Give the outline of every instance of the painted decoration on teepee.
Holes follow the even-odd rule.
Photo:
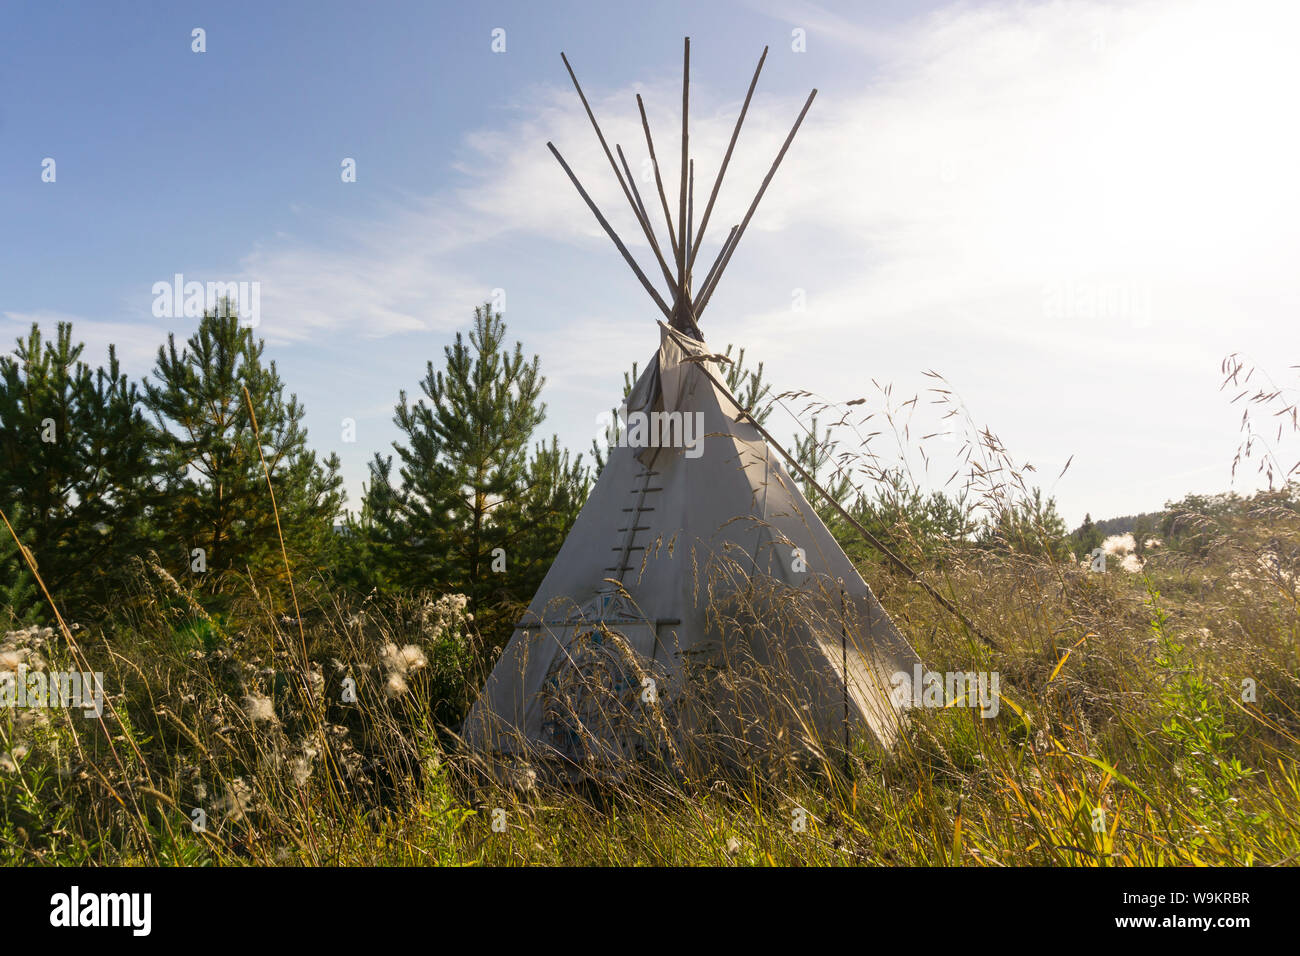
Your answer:
[[[652,680],[655,628],[638,614],[623,594],[604,590],[586,603],[556,635],[561,646],[547,673],[542,692],[542,731],[544,740],[557,751],[574,761],[633,757],[645,750],[643,735],[646,679]]]
[[[623,634],[603,626],[575,630],[572,638],[554,660],[544,685],[542,729],[545,741],[557,751],[576,761],[592,758],[603,760],[635,757],[645,749],[640,729],[643,724],[642,682],[639,675],[645,671],[632,657],[635,653]]]

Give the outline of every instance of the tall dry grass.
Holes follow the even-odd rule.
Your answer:
[[[484,677],[483,653],[461,599],[448,595],[348,598],[296,567],[298,610],[292,614],[255,579],[247,579],[227,617],[212,618],[185,585],[144,557],[113,615],[93,626],[9,632],[0,653],[38,669],[103,669],[110,705],[99,721],[64,711],[0,711],[0,858],[9,863],[314,864],[462,864],[1287,865],[1300,859],[1300,525],[1291,489],[1228,514],[1179,514],[1195,546],[1151,550],[1140,571],[1091,572],[1074,557],[1010,540],[994,548],[967,540],[926,541],[904,522],[892,529],[891,545],[997,641],[990,648],[944,611],[916,582],[868,560],[863,574],[931,671],[997,671],[1002,703],[996,718],[961,706],[910,710],[892,747],[824,738],[798,719],[798,694],[769,697],[773,722],[737,735],[729,703],[773,682],[761,663],[725,657],[703,662],[675,707],[696,707],[690,727],[713,726],[715,733],[681,735],[671,708],[641,707],[609,688],[645,666],[611,639],[612,656],[568,678],[555,704],[577,723],[596,721],[632,746],[619,760],[579,761],[565,773],[522,759],[503,772],[457,746],[454,729]],[[991,432],[979,429],[964,439],[969,497],[992,515],[1024,502],[1032,481]],[[899,472],[864,441],[832,457],[856,484]],[[898,407],[884,402],[877,423],[852,425],[914,441]]]

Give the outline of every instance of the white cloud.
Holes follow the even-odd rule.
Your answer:
[[[814,384],[833,398],[862,393],[866,378],[901,378],[935,366],[950,374],[972,407],[1049,474],[1079,454],[1061,490],[1100,509],[1129,507],[1097,448],[1115,440],[1139,450],[1153,440],[1172,445],[1131,481],[1155,496],[1174,494],[1178,474],[1201,473],[1221,459],[1225,481],[1234,436],[1224,429],[1221,449],[1200,434],[1226,425],[1214,376],[1220,356],[1232,348],[1297,348],[1300,337],[1277,324],[1300,300],[1293,272],[1300,219],[1300,138],[1288,117],[1300,70],[1288,47],[1298,25],[1293,7],[1257,4],[1226,21],[1221,5],[1182,2],[1070,3],[947,8],[887,32],[859,27],[809,4],[787,19],[881,59],[870,78],[828,77],[703,321],[710,338],[747,344],[783,388]],[[367,322],[374,333],[429,326],[431,311],[453,324],[466,316],[465,269],[452,263],[468,247],[487,265],[502,237],[570,246],[575,284],[596,272],[622,284],[615,307],[645,318],[613,333],[602,327],[612,303],[590,304],[578,289],[561,328],[541,344],[558,407],[570,417],[554,423],[581,448],[589,417],[573,410],[617,382],[618,367],[592,379],[635,335],[652,349],[654,311],[542,144],[552,139],[656,284],[664,286],[572,89],[555,86],[530,90],[504,123],[465,136],[461,187],[359,231],[347,259],[294,247],[258,261],[285,296],[284,313],[323,325]],[[760,83],[712,221],[699,275],[754,193],[802,104],[802,95],[769,94]],[[677,176],[678,77],[668,68],[663,77],[610,90],[588,79],[585,90],[612,146],[621,143],[637,176],[646,152],[633,92],[643,91],[669,191]],[[693,86],[692,146],[701,212],[748,79],[738,75],[735,90]],[[652,182],[638,183],[655,222],[661,222]],[[793,289],[803,289],[807,310],[791,311]]]
[[[408,332],[453,328],[463,321],[467,303],[482,302],[491,290],[475,283],[473,276],[447,259],[469,237],[460,210],[440,199],[407,197],[404,202],[388,204],[369,222],[324,221],[319,214],[303,213],[303,229],[319,236],[310,242],[290,233],[261,242],[242,260],[240,278],[260,281],[262,290],[260,334],[272,342],[301,340],[341,331],[366,339]]]

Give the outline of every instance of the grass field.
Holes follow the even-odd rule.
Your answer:
[[[0,710],[0,858],[10,864],[454,864],[1285,865],[1300,860],[1300,615],[1296,600],[1296,510],[1290,497],[1262,495],[1215,515],[1184,516],[1179,546],[1147,549],[1144,564],[1093,572],[1073,559],[954,547],[937,560],[945,590],[999,645],[992,649],[971,637],[913,584],[868,564],[866,577],[930,670],[997,672],[1001,697],[996,718],[961,706],[911,710],[900,744],[887,754],[861,744],[846,771],[842,756],[806,747],[801,757],[716,774],[671,775],[650,764],[595,785],[557,787],[524,772],[496,784],[475,775],[443,726],[463,711],[481,676],[462,601],[429,597],[341,606],[320,582],[301,580],[302,626],[273,612],[252,580],[225,618],[215,618],[159,566],[143,561],[111,624],[10,631],[0,652],[6,669],[103,671],[107,697],[102,721],[63,708]]]

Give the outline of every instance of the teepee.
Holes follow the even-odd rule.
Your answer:
[[[693,169],[688,150],[689,37],[685,49],[680,187],[674,224],[640,96],[641,119],[668,230],[670,269],[620,145],[617,164],[566,57],[563,61],[666,283],[667,302],[651,283],[553,145],[548,146],[663,314],[659,348],[626,400],[623,430],[577,520],[466,719],[462,735],[475,752],[586,763],[620,760],[654,749],[686,761],[694,751],[746,761],[779,743],[823,754],[839,753],[865,734],[884,747],[895,739],[901,705],[898,674],[911,676],[918,659],[786,470],[773,440],[726,387],[722,361],[704,343],[697,323],[817,92],[812,92],[742,221],[732,229],[698,290],[693,292],[692,269],[767,51],[760,58],[698,228],[694,224]]]

